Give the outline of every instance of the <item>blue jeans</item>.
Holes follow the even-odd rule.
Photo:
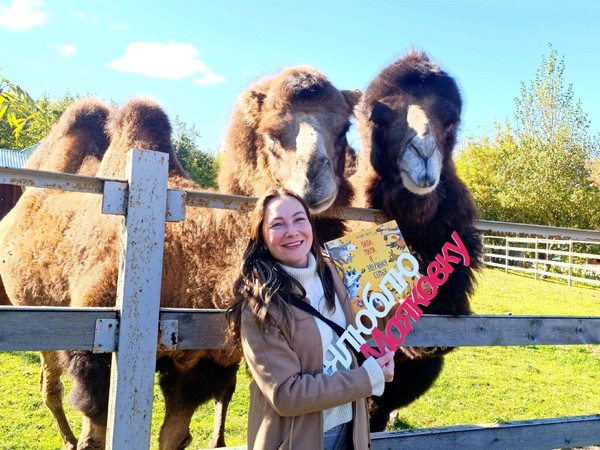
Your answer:
[[[352,421],[349,422],[339,425],[329,430],[324,433],[324,450],[353,450],[352,437]]]

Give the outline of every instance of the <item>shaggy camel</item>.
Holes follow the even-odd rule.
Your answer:
[[[41,202],[27,198],[17,205],[19,223],[37,221],[44,233],[31,232],[3,244],[5,260],[0,273],[15,283],[7,291],[16,304],[58,304],[78,306],[110,306],[114,304],[117,276],[119,223],[123,219],[100,215],[100,197],[95,195],[58,192],[46,195]],[[225,308],[231,295],[231,286],[243,249],[243,236],[247,231],[245,215],[238,212],[201,210],[189,208],[186,221],[166,225],[161,306],[180,307]],[[311,158],[309,149],[298,152],[298,157],[286,160],[309,181],[305,193],[313,196],[311,202],[318,207],[335,200],[342,174],[336,173],[340,158],[330,147],[344,141],[339,134],[346,129],[353,104],[314,72],[314,86],[306,81],[307,68],[285,72],[281,98],[293,104],[277,104],[286,120],[293,121],[296,110],[309,109],[304,115],[306,123],[291,128],[299,137],[276,135],[281,139],[293,139],[301,149],[312,147],[317,156]],[[212,446],[224,446],[223,431],[226,408],[235,387],[235,377],[241,356],[238,348],[227,350],[180,351],[158,354],[157,367],[166,405],[166,417],[160,432],[159,443],[161,449],[181,449],[190,443],[189,422],[198,405],[211,398],[218,402]],[[135,100],[125,107],[111,125],[111,142],[96,175],[105,178],[123,178],[126,150],[135,147],[170,153],[169,188],[198,189],[182,172],[171,147],[169,121],[157,105]],[[84,413],[84,424],[77,449],[104,448],[110,357],[82,352],[69,352],[65,358],[74,381],[71,397],[76,408]],[[262,166],[254,171],[256,182],[272,176],[270,166]],[[45,278],[39,277],[42,269],[32,257],[34,249],[38,258],[47,262]],[[344,124],[338,129],[338,114],[322,112],[344,110]],[[23,265],[14,264],[16,258],[28,262],[29,273],[23,274]],[[27,284],[33,276],[38,294],[31,297],[31,287]],[[305,98],[325,90],[311,102]],[[67,441],[64,446],[71,449],[77,442]],[[332,129],[322,126],[322,122],[333,124]],[[303,87],[294,90],[294,80]]]
[[[452,156],[463,103],[456,82],[422,52],[412,52],[382,70],[369,85],[356,109],[361,146],[357,172],[351,179],[359,198],[355,206],[363,206],[380,209],[397,222],[409,247],[424,271],[446,241],[452,241],[451,234],[456,231],[466,246],[471,260],[470,268],[462,265],[456,268],[445,285],[440,288],[435,300],[423,312],[431,314],[455,315],[470,314],[469,296],[473,293],[476,269],[480,267],[482,248],[480,236],[474,225],[476,209],[467,188],[457,175]],[[396,374],[393,382],[387,385],[384,396],[380,398],[373,397],[370,403],[371,431],[380,431],[384,429],[391,411],[412,402],[431,386],[442,369],[444,354],[452,349],[446,348],[402,348],[396,354]]]
[[[14,305],[91,306],[114,306],[116,296],[121,218],[101,214],[101,195],[70,192],[28,189],[11,212],[12,220],[1,223],[2,235],[0,242],[2,257],[0,272],[9,298]],[[59,424],[65,448],[91,449],[104,448],[105,441],[110,362],[110,356],[75,351],[61,353],[60,360],[53,356],[49,366],[43,362],[43,379],[50,376],[54,381],[53,388],[58,386],[61,370],[67,368],[69,375],[74,378],[71,400],[84,415],[82,431],[79,440],[74,437],[62,410],[62,392],[45,392],[54,400],[49,405]],[[138,100],[130,102],[122,111],[111,113],[110,144],[95,175],[104,178],[123,178],[125,171],[125,155],[130,148],[142,148],[170,153],[170,187],[197,190],[198,186],[185,177],[171,146],[171,129],[168,119],[160,107],[150,101]],[[167,225],[165,236],[164,281],[161,294],[161,306],[205,307],[200,292],[213,292],[213,286],[197,283],[199,272],[208,262],[197,258],[198,242],[204,242],[202,233],[214,233],[216,223],[193,216],[189,221]],[[161,448],[180,449],[191,439],[188,433],[176,442],[169,434],[168,424],[192,415],[195,408],[171,401],[176,393],[169,383],[175,373],[191,367],[204,355],[200,352],[173,352],[167,364],[160,354],[161,384],[165,393],[167,413],[161,436],[166,432],[167,442],[161,442]],[[190,397],[200,396],[205,383],[197,383],[187,398],[189,402],[195,402]],[[79,138],[69,130],[76,148],[89,139],[85,134]],[[57,141],[54,148],[57,154],[69,152],[65,142]],[[207,254],[228,253],[214,243]],[[222,352],[210,360],[219,362],[228,352]],[[235,241],[234,236],[224,233],[224,237]],[[188,409],[182,413],[183,405]]]

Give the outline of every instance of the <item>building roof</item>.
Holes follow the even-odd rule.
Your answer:
[[[0,167],[20,168],[24,167],[27,160],[39,144],[36,144],[25,149],[21,150],[0,149]]]

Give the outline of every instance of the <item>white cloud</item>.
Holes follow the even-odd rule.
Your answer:
[[[56,47],[58,51],[60,56],[65,59],[68,58],[77,52],[77,49],[75,45],[71,44],[65,44],[63,45],[59,45]]]
[[[128,29],[127,25],[123,23],[115,23],[110,25],[110,28],[116,31],[123,31]]]
[[[72,12],[72,16],[77,19],[82,21],[85,20],[85,15],[84,13],[79,11],[74,11],[76,12]]]
[[[201,85],[208,85],[221,83],[225,80],[223,76],[216,74],[212,73],[208,73],[206,74],[200,78],[194,81],[194,84]]]
[[[201,76],[194,83],[204,85],[219,83],[225,81],[223,77],[213,73],[199,57],[198,51],[190,44],[134,42],[127,45],[125,56],[109,63],[108,67],[121,71],[141,74],[147,76],[170,79],[181,79],[194,76]]]
[[[48,18],[47,14],[40,10],[42,3],[40,0],[13,0],[7,5],[3,3],[0,6],[0,27],[8,28],[13,31],[26,31],[36,26],[44,24]]]

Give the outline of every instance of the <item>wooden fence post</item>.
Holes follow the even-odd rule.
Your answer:
[[[129,186],[126,216],[122,231],[122,240],[117,291],[117,306],[120,310],[120,323],[118,334],[117,351],[113,353],[109,402],[106,448],[117,450],[135,450],[149,448],[159,315],[167,191],[168,155],[158,152],[133,149],[127,155],[127,175]]]

